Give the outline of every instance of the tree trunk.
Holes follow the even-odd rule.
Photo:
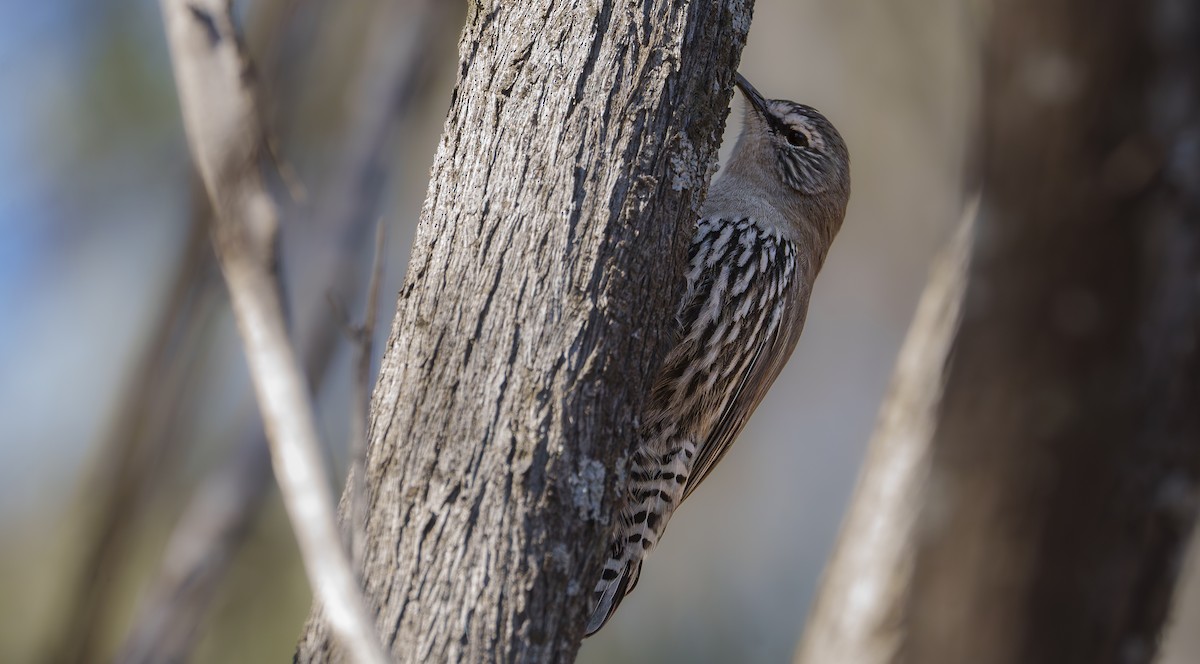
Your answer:
[[[680,288],[687,241],[711,173],[731,93],[731,79],[749,24],[752,0],[557,3],[547,0],[523,3],[473,2],[460,43],[460,73],[374,397],[367,473],[369,501],[364,583],[386,645],[399,661],[565,661],[574,658],[584,626],[592,582],[598,576],[626,455],[634,442],[640,404],[669,341],[665,332]],[[320,610],[315,609],[299,645],[298,661],[336,661]]]
[[[957,332],[946,353],[929,355],[935,399],[925,461],[886,469],[868,466],[827,583],[797,658],[804,663],[849,662],[1133,664],[1151,661],[1196,513],[1200,467],[1200,99],[1200,8],[1188,1],[1008,0],[995,6],[985,70],[980,166],[983,194]],[[847,561],[872,543],[862,527],[871,497],[889,481],[917,489],[912,526],[895,530],[910,541],[883,547],[885,568],[846,576]],[[883,418],[870,457],[872,465],[895,456],[906,432]],[[852,610],[873,604],[867,624]]]

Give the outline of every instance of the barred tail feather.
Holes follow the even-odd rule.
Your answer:
[[[601,580],[597,585],[594,592],[597,602],[589,618],[584,637],[590,636],[603,627],[615,612],[623,599],[636,585],[640,574],[641,560],[625,561],[613,558],[607,562]]]

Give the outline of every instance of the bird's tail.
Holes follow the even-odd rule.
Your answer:
[[[593,634],[603,627],[613,614],[625,596],[634,589],[640,576],[641,558],[628,560],[623,551],[614,553],[606,563],[600,579],[594,590],[595,605],[587,623],[585,637]]]

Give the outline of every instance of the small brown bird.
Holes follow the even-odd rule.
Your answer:
[[[743,131],[724,170],[710,188],[690,249],[685,293],[677,311],[676,343],[658,374],[643,413],[640,446],[633,455],[627,497],[601,578],[594,591],[595,605],[585,631],[589,636],[601,628],[638,581],[642,562],[661,537],[674,510],[689,496],[724,456],[787,361],[801,335],[813,284],[843,220],[850,192],[849,158],[845,142],[831,123],[814,108],[790,101],[765,99],[739,74],[735,81],[747,100]]]

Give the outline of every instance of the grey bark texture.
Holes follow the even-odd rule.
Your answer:
[[[926,464],[914,464],[924,481],[904,480],[921,491],[905,564],[895,565],[886,606],[875,608],[875,622],[851,636],[859,642],[848,647],[832,607],[847,606],[882,589],[837,575],[838,559],[822,594],[843,594],[841,601],[823,596],[797,658],[803,662],[1139,664],[1152,661],[1196,514],[1200,466],[1200,95],[1200,7],[1188,1],[1009,0],[995,4],[986,58],[979,157],[982,198],[957,331],[945,357],[931,357],[930,380],[940,383]],[[904,437],[885,416],[875,440],[871,464]],[[838,551],[839,560],[869,542],[848,529]],[[889,476],[868,468],[863,481]]]
[[[732,77],[749,25],[753,0],[558,3],[548,0],[522,3],[472,2],[460,44],[460,72],[373,400],[367,475],[369,508],[363,581],[385,643],[397,661],[571,661],[579,647],[592,585],[600,570],[626,456],[635,441],[640,404],[668,347],[667,326],[682,284],[682,267],[693,222],[712,172],[731,93]],[[297,661],[338,661],[319,606],[301,637]]]

